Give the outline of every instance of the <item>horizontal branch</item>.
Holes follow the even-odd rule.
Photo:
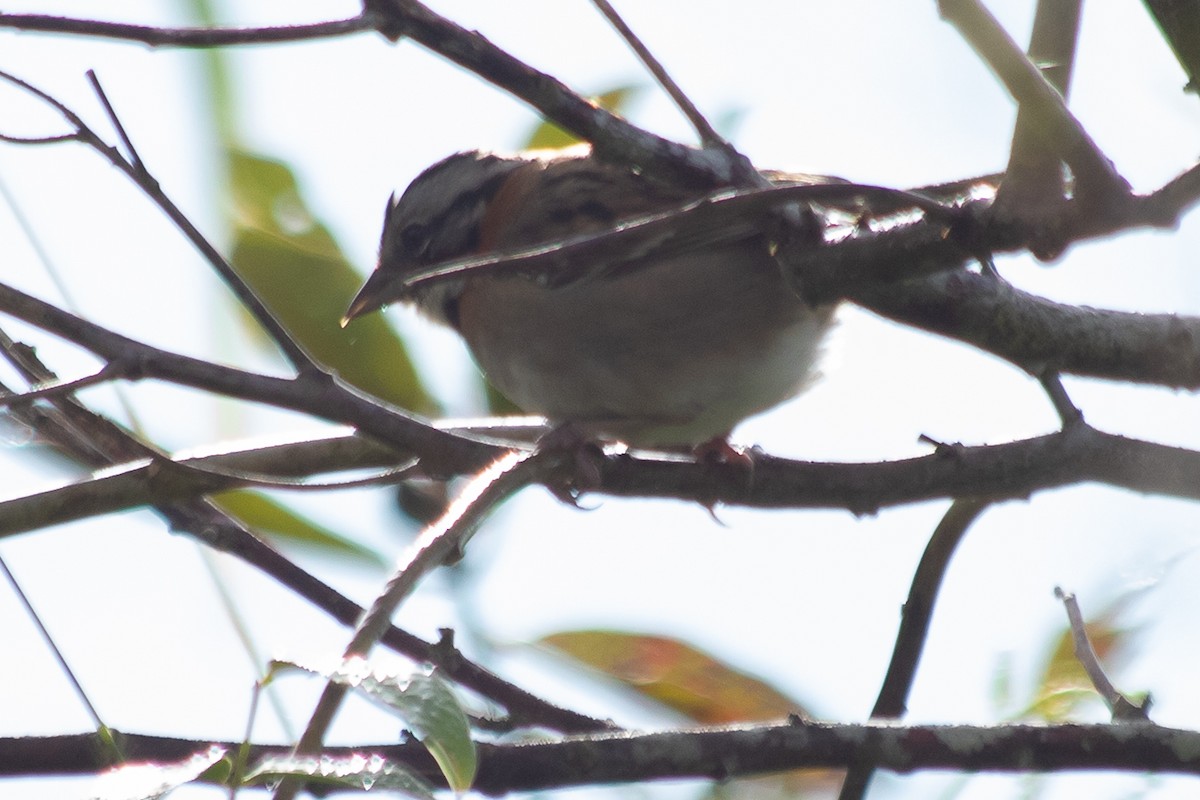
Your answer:
[[[479,765],[473,790],[492,797],[512,792],[674,779],[729,780],[797,769],[845,767],[865,761],[901,774],[930,769],[1018,773],[1102,770],[1200,775],[1200,733],[1144,723],[1040,725],[1033,724],[969,725],[825,724],[793,720],[789,722],[691,731],[601,734],[518,744],[478,743]],[[70,736],[0,739],[0,776],[92,773],[109,766],[92,733]],[[420,743],[327,748],[322,752],[334,758],[369,752],[402,763],[435,786],[445,786],[438,767]],[[162,762],[181,760],[208,747],[209,742],[117,733],[128,759]],[[287,755],[287,747],[254,745],[250,760]],[[232,753],[239,744],[222,743]]]
[[[1006,282],[987,275],[961,271],[937,275],[918,281],[896,282],[883,287],[864,287],[850,293],[852,301],[891,319],[965,342],[999,356],[1036,375],[1048,369],[1067,374],[1191,389],[1200,389],[1200,318],[1168,314],[1138,314],[1056,303],[1017,289]]]
[[[41,32],[114,39],[140,43],[155,47],[174,47],[197,48],[234,45],[281,43],[342,36],[374,29],[369,20],[363,15],[347,19],[298,25],[244,28],[170,28],[37,14],[0,13],[0,27],[31,32]]]
[[[1130,490],[1200,500],[1200,485],[1189,477],[1200,473],[1200,452],[1106,434],[1081,423],[1055,434],[996,445],[944,447],[931,455],[883,463],[817,463],[757,455],[752,482],[736,465],[713,465],[687,460],[656,459],[652,456],[608,455],[599,464],[599,483],[588,491],[616,496],[672,498],[762,508],[842,508],[857,514],[873,513],[882,508],[935,499],[960,497],[1023,498],[1042,490],[1093,481]],[[252,483],[238,480],[238,471],[287,476],[386,466],[397,461],[396,451],[344,434],[179,460],[145,462],[70,485],[0,502],[0,537],[73,520],[145,506],[177,502]]]

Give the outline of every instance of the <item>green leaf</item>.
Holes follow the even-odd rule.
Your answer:
[[[374,568],[385,567],[388,561],[382,555],[315,522],[260,492],[244,490],[222,492],[214,498],[215,504],[253,530],[266,532],[279,541],[313,549],[322,553],[345,557]]]
[[[276,661],[271,666],[272,674],[280,668],[293,667],[324,676],[328,680],[354,688],[368,698],[399,716],[417,739],[427,748],[439,765],[450,787],[458,793],[470,788],[477,766],[477,754],[465,711],[448,684],[429,669],[402,675],[375,668],[364,658],[348,658],[333,670],[319,670],[299,663]]]
[[[434,800],[435,796],[430,786],[420,777],[404,766],[373,754],[356,754],[344,757],[284,757],[263,759],[247,776],[247,781],[262,783],[274,782],[285,777],[297,777],[307,781],[364,790],[377,790],[399,792],[406,796],[423,800]]]
[[[90,795],[97,800],[157,800],[173,790],[197,779],[226,756],[224,748],[212,746],[178,762],[162,763],[137,762],[117,767],[99,775]]]
[[[338,372],[342,378],[369,393],[401,407],[426,414],[436,411],[436,404],[422,386],[403,343],[381,315],[370,315],[341,330],[340,320],[363,279],[346,259],[328,229],[312,215],[301,195],[293,172],[282,162],[232,149],[229,154],[231,189],[234,206],[234,243],[230,260],[234,268],[289,331],[318,361]]]
[[[420,741],[430,750],[452,789],[461,793],[470,788],[477,767],[475,745],[470,736],[469,723],[464,710],[449,686],[434,673],[414,674],[400,692],[389,698],[397,712],[406,722]]]
[[[566,147],[581,142],[579,138],[547,120],[543,120],[530,131],[520,149],[556,149]],[[622,114],[628,107],[643,91],[645,87],[638,85],[624,85],[609,90],[590,99],[594,104],[615,114]]]

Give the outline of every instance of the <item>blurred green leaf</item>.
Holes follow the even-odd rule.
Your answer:
[[[344,557],[374,568],[382,568],[388,563],[382,555],[358,543],[348,539],[320,525],[260,492],[238,490],[221,493],[213,499],[217,506],[253,530],[267,533],[279,541],[312,549],[322,553]]]
[[[551,122],[543,119],[530,132],[521,146],[521,149],[557,149],[580,143],[580,139]],[[644,87],[639,85],[626,85],[611,89],[591,98],[594,104],[615,114],[622,114],[635,99],[644,91]]]
[[[363,280],[345,258],[327,228],[314,218],[301,196],[293,172],[282,162],[235,150],[229,152],[231,189],[234,205],[234,244],[230,262],[298,341],[322,363],[359,388],[403,408],[426,414],[435,412],[437,406],[421,384],[404,345],[381,315],[369,315],[342,331],[338,323]]]

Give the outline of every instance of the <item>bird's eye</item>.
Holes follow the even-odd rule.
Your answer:
[[[419,223],[412,223],[403,228],[400,234],[400,242],[405,253],[412,255],[421,255],[427,246],[429,239],[426,225]]]

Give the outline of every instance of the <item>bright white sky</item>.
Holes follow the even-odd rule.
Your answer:
[[[562,629],[605,626],[680,636],[768,679],[832,720],[865,719],[882,676],[913,566],[946,503],[924,504],[857,520],[844,512],[755,512],[721,508],[719,526],[698,506],[594,499],[595,511],[581,514],[533,490],[512,503],[475,539],[468,572],[455,581],[436,577],[399,619],[426,637],[468,611],[504,648],[497,662],[519,681],[596,714],[613,715],[613,697],[588,694],[519,642]],[[1008,97],[927,0],[641,2],[616,5],[698,105],[715,117],[737,113],[734,141],[760,166],[830,173],[879,184],[905,186],[989,173],[1005,163],[1013,113]],[[1200,702],[1192,678],[1200,644],[1193,613],[1200,562],[1195,556],[1196,505],[1081,486],[992,509],[976,527],[954,561],[910,708],[913,720],[985,722],[1021,707],[1063,615],[1051,592],[1058,583],[1079,593],[1085,612],[1145,588],[1126,620],[1146,627],[1132,659],[1114,671],[1119,687],[1154,691],[1157,722],[1200,726]],[[198,549],[147,513],[133,513],[5,540],[0,544],[109,724],[122,729],[198,736],[240,736],[254,671],[222,609]],[[334,42],[238,50],[232,61],[247,143],[297,169],[308,199],[364,273],[372,264],[384,200],[430,162],[461,148],[513,148],[536,120],[526,108],[419,48],[365,35]],[[1051,431],[1056,419],[1036,383],[1005,363],[846,308],[824,364],[825,381],[802,398],[742,426],[734,437],[777,454],[817,460],[881,460],[925,453],[919,434],[975,445]],[[125,180],[81,148],[0,148],[0,177],[28,216],[82,315],[176,351],[262,367],[260,356],[247,355],[236,316],[200,259]],[[198,56],[131,45],[0,33],[0,66],[46,89],[104,127],[82,73],[96,69],[147,164],[178,203],[219,240],[218,196],[209,183],[211,129],[197,96]],[[1141,190],[1152,190],[1195,159],[1200,107],[1139,3],[1093,3],[1086,9],[1071,106],[1122,172]],[[585,93],[636,82],[649,87],[630,116],[664,135],[690,140],[688,129],[587,2],[457,0],[432,5]],[[1178,232],[1136,234],[1076,248],[1050,269],[1019,257],[1001,261],[1000,270],[1019,286],[1063,301],[1150,312],[1200,313],[1200,225],[1193,217]],[[1,736],[86,730],[87,722],[11,596],[0,589]],[[262,654],[312,659],[341,649],[345,633],[239,565],[217,558],[215,571],[234,596]],[[1068,379],[1067,387],[1090,421],[1105,430],[1200,448],[1200,400],[1189,394]],[[302,419],[247,413],[162,387],[130,388],[142,425],[164,445],[181,447],[252,433],[312,430]],[[397,529],[386,491],[300,498],[310,514],[394,553],[411,532]],[[455,414],[475,410],[462,392],[471,368],[452,336],[393,310],[397,323],[418,337],[431,383],[445,392]],[[168,2],[30,1],[5,8],[161,24],[185,22]],[[0,279],[51,300],[63,300],[5,206],[0,206],[0,239],[8,244]],[[230,23],[269,24],[350,16],[354,2],[241,2]],[[30,447],[12,440],[0,451],[8,496],[60,484],[69,473],[30,461]],[[1066,792],[1108,797],[1145,789],[1155,798],[1194,792],[1194,782],[1105,777],[1052,781]],[[309,559],[306,566],[361,600],[372,598],[380,577]],[[51,130],[51,120],[8,92],[0,94],[0,130]],[[353,741],[388,740],[397,724],[365,711],[339,732]],[[1019,42],[1026,40],[1034,3],[992,3]],[[970,782],[967,797],[1012,797],[1020,784],[991,777]],[[39,350],[63,375],[83,374],[90,364],[49,343]],[[913,793],[942,792],[955,778],[929,776],[890,782]],[[294,679],[287,687],[298,724],[312,687]],[[997,712],[993,689],[1002,678],[1011,681],[1014,700]],[[86,397],[120,416],[110,390]],[[626,719],[651,726],[662,722],[632,710]],[[259,735],[280,735],[266,712]]]

